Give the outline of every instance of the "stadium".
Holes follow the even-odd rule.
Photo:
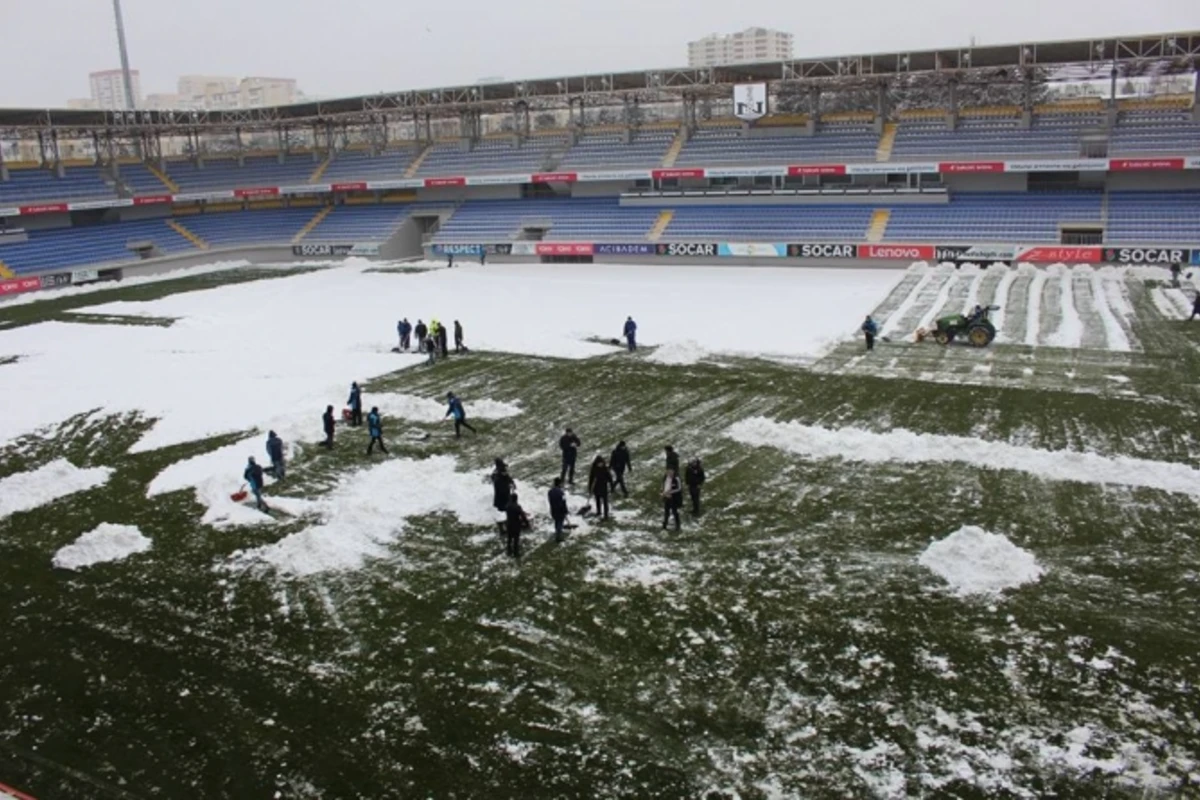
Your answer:
[[[235,111],[0,109],[0,621],[0,800],[75,798],[628,797],[632,798],[1189,797],[1199,794],[1200,444],[1196,438],[1200,275],[1200,31],[484,82]],[[608,455],[621,440],[633,453],[609,495]],[[424,347],[423,323],[439,320],[460,342]],[[566,535],[547,493],[568,477]]]

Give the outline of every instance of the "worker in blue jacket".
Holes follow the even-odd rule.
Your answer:
[[[461,400],[453,392],[447,393],[448,408],[444,418],[453,416],[454,421],[456,438],[460,437],[461,433],[461,428],[465,428],[469,430],[473,433],[477,433],[477,430],[467,422],[466,413]]]
[[[257,509],[266,512],[268,509],[262,498],[262,492],[264,484],[264,475],[262,467],[257,463],[253,457],[250,457],[243,476],[255,498]]]
[[[372,454],[375,445],[377,442],[385,456],[388,452],[382,438],[382,425],[380,413],[377,407],[373,407],[367,417],[367,423],[370,440],[367,452],[368,457]]]
[[[636,351],[636,336],[637,326],[633,318],[628,316],[623,328],[624,337],[626,338],[629,351]]]
[[[347,403],[350,407],[351,413],[350,423],[352,427],[358,427],[362,425],[362,401],[361,390],[357,382],[352,382],[350,393]]]
[[[269,433],[266,444],[266,448],[271,464],[271,472],[277,480],[281,480],[285,477],[286,467],[285,469],[284,450],[282,439],[272,429]]]
[[[862,325],[861,329],[865,336],[866,348],[869,351],[873,350],[875,339],[878,333],[878,325],[869,314]]]

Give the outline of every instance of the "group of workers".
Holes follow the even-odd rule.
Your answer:
[[[397,332],[399,339],[399,345],[393,352],[408,352],[412,350],[413,337],[415,336],[417,352],[427,354],[429,364],[434,363],[438,357],[447,358],[449,354],[449,333],[445,325],[436,319],[432,319],[428,326],[420,318],[415,326],[405,318],[397,322]],[[459,320],[454,320],[453,325],[454,353],[466,353],[463,328]]]

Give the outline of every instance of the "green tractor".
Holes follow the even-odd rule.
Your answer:
[[[936,328],[930,333],[938,344],[947,345],[957,338],[965,337],[969,344],[976,347],[986,347],[995,339],[996,330],[989,317],[991,311],[998,310],[999,306],[992,305],[988,306],[978,306],[969,314],[954,314],[945,316],[936,320]]]

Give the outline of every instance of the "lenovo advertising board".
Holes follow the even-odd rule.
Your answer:
[[[877,259],[925,261],[933,259],[935,252],[935,247],[931,245],[897,244],[871,244],[867,245],[859,245],[857,249],[858,258],[867,259]]]
[[[768,103],[767,84],[763,83],[735,85],[733,89],[733,101],[735,117],[752,123],[768,114]]]

